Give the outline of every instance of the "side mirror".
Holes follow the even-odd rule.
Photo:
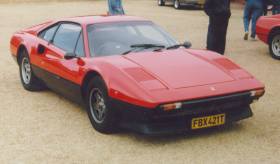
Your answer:
[[[190,48],[192,46],[191,42],[187,41],[183,43],[183,46],[186,48]]]
[[[37,48],[37,54],[41,54],[40,55],[45,53],[46,48],[44,47],[46,46],[41,45],[40,43]]]
[[[76,54],[74,53],[67,53],[64,55],[64,59],[69,60],[74,59],[72,58],[76,58]]]

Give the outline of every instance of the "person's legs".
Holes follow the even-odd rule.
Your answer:
[[[251,16],[251,4],[248,2],[247,2],[244,8],[244,15],[243,20],[245,33],[244,38],[244,40],[248,40],[248,35],[250,22]]]
[[[123,7],[122,0],[119,0],[119,7],[120,11],[119,11],[121,15],[124,15],[125,13]]]
[[[222,16],[213,16],[209,18],[209,23],[207,41],[207,49],[213,51],[218,52],[216,53],[224,54],[226,42],[226,36],[228,24],[228,17]]]
[[[112,0],[108,0],[108,5],[109,13],[111,16],[114,12],[112,5]]]
[[[258,18],[262,15],[263,11],[262,8],[256,8],[253,10],[252,17],[252,25],[251,29],[252,27],[251,31],[252,29],[251,34],[251,38],[255,39],[256,33],[256,25]]]
[[[123,9],[121,0],[108,0],[109,11],[110,15],[122,15],[124,14],[124,10]]]
[[[210,50],[215,51],[216,47],[215,49],[215,28],[216,28],[214,24],[214,19],[211,15],[209,18],[208,34],[207,35],[207,50]]]
[[[229,19],[230,18],[222,16],[223,17],[219,18],[218,24],[219,22],[219,28],[218,28],[216,36],[217,36],[217,52],[223,55],[225,51],[226,43],[226,38],[228,25]]]

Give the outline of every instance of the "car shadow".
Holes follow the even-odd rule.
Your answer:
[[[157,145],[167,144],[185,140],[189,140],[204,139],[218,135],[221,135],[229,133],[235,133],[235,132],[244,130],[244,126],[240,123],[236,123],[222,127],[206,129],[195,131],[191,131],[183,133],[178,134],[164,135],[154,135],[152,136],[148,135],[144,135],[132,132],[129,132],[125,130],[121,130],[117,135],[121,137],[122,136],[126,136],[126,138],[130,138],[131,140],[135,140],[135,142],[149,143]]]
[[[229,133],[234,133],[238,131],[243,131],[244,127],[241,123],[237,122],[237,123],[230,124],[225,126],[211,128],[193,131],[189,131],[184,133],[163,135],[146,135],[135,132],[121,128],[120,128],[114,133],[110,135],[114,135],[117,137],[122,137],[133,140],[133,141],[141,143],[149,143],[157,145],[168,144],[174,143],[175,142],[188,140],[205,139],[213,136],[226,134]],[[65,97],[64,96],[57,93],[49,90],[50,89],[46,89],[36,93],[40,93],[50,94],[58,96],[59,101],[66,101],[71,105],[80,110],[87,116],[87,112],[84,105],[71,101],[70,101]],[[90,121],[87,122],[90,124]]]

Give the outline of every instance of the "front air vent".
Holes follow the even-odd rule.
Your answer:
[[[145,72],[145,71],[140,68],[128,68],[124,69],[126,73],[127,73],[132,77],[138,82],[142,82],[145,81],[154,80],[155,78],[149,74]]]

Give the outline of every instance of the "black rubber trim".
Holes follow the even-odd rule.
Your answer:
[[[83,102],[84,104],[82,97],[81,89],[80,85],[73,83],[73,82],[63,78],[50,72],[39,67],[35,65],[31,65],[34,73],[37,77],[43,81],[46,86],[55,92],[63,96],[64,97],[69,99],[76,103],[84,105]]]
[[[120,122],[120,127],[134,131],[138,133],[149,135],[154,135],[169,134],[180,133],[190,131],[191,123],[192,118],[219,114],[226,113],[226,124],[230,124],[230,123],[251,117],[253,114],[251,110],[250,105],[254,99],[251,97],[249,92],[244,92],[246,93],[241,93],[230,95],[216,97],[190,101],[186,101],[181,109],[176,110],[169,112],[165,112],[159,107],[152,109],[137,106],[114,99],[112,100],[114,109],[118,110]]]

